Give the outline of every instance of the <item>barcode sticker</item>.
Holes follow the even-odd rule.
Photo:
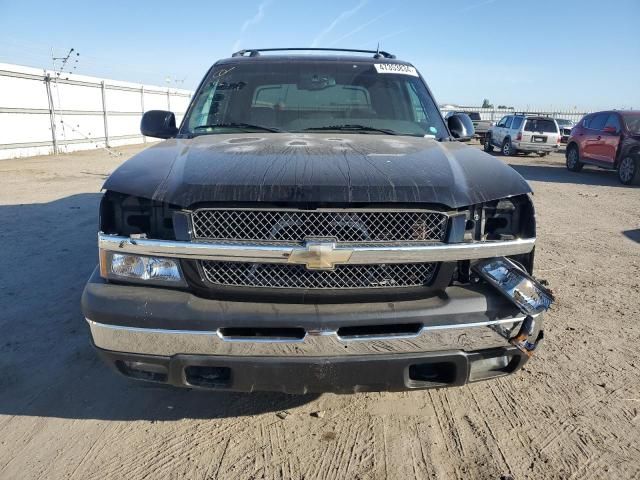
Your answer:
[[[401,64],[374,64],[377,72],[381,73],[402,74],[414,76],[418,76],[417,70],[412,66]]]

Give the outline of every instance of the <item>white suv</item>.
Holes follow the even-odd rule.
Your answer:
[[[484,143],[484,151],[489,152],[493,151],[494,147],[500,148],[502,153],[507,156],[516,154],[520,152],[533,152],[543,156],[557,150],[559,146],[561,137],[557,122],[551,117],[527,115],[523,114],[514,114],[503,117],[496,125],[491,127],[487,133]]]

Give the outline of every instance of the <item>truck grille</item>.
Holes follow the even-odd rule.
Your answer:
[[[436,269],[436,263],[360,265],[336,265],[335,270],[309,270],[302,265],[244,263],[201,261],[202,270],[207,281],[211,284],[220,286],[309,289],[359,289],[409,287],[418,287],[426,285],[431,281]]]
[[[197,239],[300,242],[309,237],[335,238],[337,242],[382,242],[405,241],[445,241],[448,216],[441,212],[424,211],[316,210],[289,210],[199,209],[192,213],[193,236]]]

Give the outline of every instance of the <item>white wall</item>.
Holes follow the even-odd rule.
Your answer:
[[[580,112],[576,110],[537,110],[513,108],[508,109],[488,108],[469,106],[442,105],[440,109],[443,115],[451,111],[456,112],[462,111],[469,112],[478,112],[483,120],[489,120],[497,123],[502,117],[516,113],[536,114],[550,116],[556,118],[567,119],[576,123],[585,115],[591,112]]]
[[[139,130],[140,120],[143,112],[154,109],[171,110],[176,114],[176,122],[180,122],[187,108],[192,92],[187,90],[174,89],[64,73],[58,77],[55,73],[47,70],[0,63],[0,159],[68,152],[72,151],[153,141],[142,136]]]

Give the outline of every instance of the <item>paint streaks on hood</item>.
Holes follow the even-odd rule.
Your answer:
[[[203,202],[392,203],[420,203],[439,204],[454,208],[530,192],[530,186],[517,172],[500,160],[472,147],[456,142],[438,142],[429,138],[364,134],[245,134],[204,135],[191,139],[172,139],[144,150],[120,166],[104,184],[104,189],[178,205],[185,208]]]

